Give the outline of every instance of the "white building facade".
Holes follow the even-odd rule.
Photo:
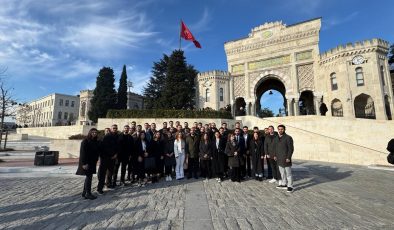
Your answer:
[[[37,127],[44,127],[62,125],[69,125],[74,124],[78,118],[79,102],[79,96],[75,96],[55,93],[49,95],[19,106],[16,117],[17,123],[18,126]]]

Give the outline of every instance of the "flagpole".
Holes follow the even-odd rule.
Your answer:
[[[179,40],[179,50],[181,50],[181,40],[182,26],[182,19],[180,19],[180,25]]]

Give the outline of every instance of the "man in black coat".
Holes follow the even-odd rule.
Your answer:
[[[293,141],[292,137],[286,134],[284,125],[278,125],[278,134],[274,140],[275,149],[274,154],[274,160],[277,162],[282,180],[277,188],[283,189],[287,189],[287,192],[293,192],[293,183],[291,167],[292,165],[292,156],[294,149]]]
[[[113,177],[113,184],[116,186],[118,172],[120,165],[121,167],[121,175],[120,179],[121,185],[125,185],[125,180],[126,168],[130,161],[131,156],[133,148],[133,144],[134,140],[131,134],[130,133],[130,128],[127,124],[124,127],[123,133],[119,135],[118,142],[119,148],[119,152],[115,166]],[[133,165],[129,165],[130,168]]]
[[[245,159],[245,163],[241,168],[241,176],[244,177],[251,177],[251,162],[250,145],[249,147],[251,138],[252,140],[252,136],[253,135],[249,134],[248,126],[244,126],[243,128],[243,132],[242,137],[243,137],[244,145],[245,146],[243,154]]]
[[[108,188],[114,188],[114,184],[112,182],[112,177],[117,156],[119,151],[118,140],[118,129],[116,124],[111,126],[110,133],[104,136],[102,143],[102,151],[100,154],[100,164],[98,172],[98,178],[99,182],[98,183],[97,190],[99,194],[103,194],[103,189],[105,180]]]

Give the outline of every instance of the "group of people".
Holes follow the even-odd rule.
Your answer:
[[[81,143],[79,165],[77,175],[86,175],[82,197],[89,199],[96,199],[91,190],[92,178],[96,171],[97,160],[99,160],[97,193],[100,195],[104,193],[104,185],[110,190],[120,185],[135,184],[140,187],[149,182],[154,183],[165,177],[165,181],[179,180],[203,177],[205,182],[214,177],[219,184],[227,178],[236,183],[252,177],[257,180],[270,179],[269,183],[278,183],[277,188],[285,189],[289,192],[293,191],[291,168],[293,149],[293,139],[286,134],[284,125],[278,125],[278,132],[274,132],[274,126],[269,126],[261,132],[256,126],[250,132],[247,126],[242,127],[238,121],[235,125],[234,130],[229,130],[226,123],[222,123],[221,127],[217,128],[215,123],[205,124],[195,122],[191,128],[186,121],[183,126],[178,122],[169,121],[168,125],[165,121],[161,129],[157,131],[155,123],[145,123],[143,127],[133,122],[129,125],[125,125],[120,133],[116,124],[106,129],[103,138],[98,138],[98,129],[92,128],[85,139]],[[268,168],[266,177],[264,168],[265,162]],[[120,184],[117,181],[120,168]]]

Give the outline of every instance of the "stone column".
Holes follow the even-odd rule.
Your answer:
[[[292,98],[288,98],[287,100],[286,98],[287,110],[287,116],[294,116],[292,109]]]
[[[296,98],[294,100],[294,116],[299,116],[300,115],[299,112],[299,100],[300,99]]]
[[[314,100],[315,110],[316,115],[320,115],[321,117],[320,111],[319,107],[320,108],[319,96],[318,98],[318,96],[314,96]]]
[[[244,107],[245,113],[246,115],[250,115],[249,112],[249,103],[247,100],[246,102],[245,109]]]

